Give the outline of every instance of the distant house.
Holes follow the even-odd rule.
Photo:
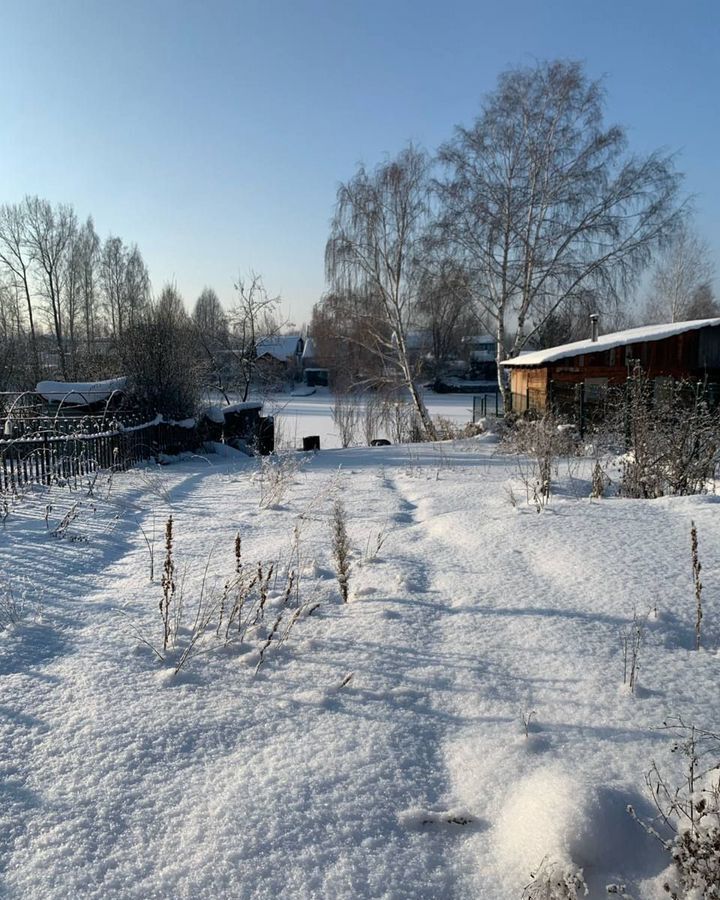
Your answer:
[[[531,409],[544,410],[556,405],[559,398],[569,398],[574,393],[591,400],[606,388],[624,383],[635,366],[640,366],[648,377],[660,385],[668,380],[689,378],[707,381],[711,385],[720,385],[720,318],[698,320],[641,327],[599,336],[594,321],[592,336],[588,339],[524,354],[500,364],[510,375],[513,410],[521,412]]]
[[[497,378],[497,365],[496,361],[497,343],[496,338],[489,334],[480,334],[482,335],[467,336],[462,339],[462,343],[465,350],[468,366],[468,373],[471,378],[493,381]]]
[[[298,335],[277,335],[262,338],[257,341],[256,348],[256,358],[259,371],[263,377],[281,379],[294,378],[301,372],[301,363],[304,347],[303,338]]]

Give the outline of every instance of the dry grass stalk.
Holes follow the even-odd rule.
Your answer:
[[[703,584],[701,578],[702,565],[699,559],[698,550],[698,539],[696,526],[693,520],[691,523],[691,550],[693,577],[696,607],[695,630],[695,640],[696,650],[700,650],[701,640],[701,624],[703,616],[702,601],[702,594]]]
[[[170,641],[171,631],[171,609],[176,590],[175,575],[175,565],[173,555],[173,519],[171,515],[166,522],[165,535],[165,558],[161,582],[162,590],[162,596],[159,605],[163,626],[163,651],[167,650]]]
[[[351,566],[351,547],[346,527],[347,515],[344,505],[342,501],[338,500],[334,503],[332,522],[332,554],[336,570],[336,575],[340,589],[343,602],[347,602],[349,593],[349,581]]]

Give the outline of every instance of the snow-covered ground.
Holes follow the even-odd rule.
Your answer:
[[[290,447],[302,447],[302,438],[311,435],[319,435],[322,449],[333,449],[341,446],[338,430],[333,421],[331,413],[333,395],[325,389],[320,388],[308,396],[285,394],[275,394],[265,398],[265,413],[275,415],[277,433],[281,443]],[[428,391],[423,397],[431,415],[449,420],[457,425],[463,425],[472,422],[473,406],[473,396],[466,394],[435,394]],[[488,409],[494,409],[494,396],[488,395]],[[360,400],[358,406],[363,409],[364,404]]]
[[[718,723],[720,670],[719,509],[715,495],[652,501],[591,500],[587,467],[561,464],[557,493],[543,513],[526,504],[516,465],[488,436],[473,441],[288,455],[277,470],[229,451],[136,470],[88,484],[32,490],[8,505],[0,534],[0,596],[7,614],[11,590],[19,619],[0,633],[0,896],[14,898],[461,898],[518,900],[542,859],[581,866],[595,900],[610,882],[623,882],[636,900],[663,897],[657,878],[668,859],[625,811],[628,802],[649,815],[643,780],[654,759],[674,784],[680,769],[662,722],[673,715],[707,728]],[[248,571],[275,561],[263,624],[228,642],[215,617],[187,663],[173,676],[200,596],[218,597],[235,570],[235,533]],[[173,515],[175,580],[185,608],[178,649],[162,655],[163,527]],[[342,604],[331,558],[330,516],[336,499],[344,500],[353,554],[349,603]],[[704,650],[693,651],[694,600],[689,550],[691,519],[697,523],[705,587]],[[636,695],[624,690],[622,640],[636,614],[646,620]],[[290,569],[301,575],[259,669],[260,653],[283,609],[283,592]],[[527,736],[521,720],[533,712]]]

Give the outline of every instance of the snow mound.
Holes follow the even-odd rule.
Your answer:
[[[593,896],[604,882],[615,877],[621,867],[626,877],[641,878],[658,871],[657,848],[627,812],[628,801],[637,799],[617,789],[591,785],[566,772],[561,766],[555,764],[535,771],[520,782],[507,799],[495,830],[495,852],[501,865],[518,885],[526,884],[529,874],[548,867],[567,872],[582,871]]]
[[[580,863],[573,858],[575,850],[583,848],[587,841],[586,833],[590,798],[586,787],[558,767],[539,769],[524,779],[508,798],[496,828],[497,855],[504,867],[526,878],[531,871],[535,871],[545,858],[564,864]]]
[[[102,381],[85,382],[40,381],[36,386],[36,392],[49,402],[63,403],[65,405],[78,405],[82,406],[107,400],[113,393],[124,391],[127,386],[127,377],[121,377]]]

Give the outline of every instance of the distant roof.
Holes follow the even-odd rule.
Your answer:
[[[587,339],[525,354],[513,359],[504,361],[500,364],[505,367],[532,367],[539,366],[562,359],[570,358],[587,353],[596,353],[631,344],[660,340],[686,332],[707,327],[720,326],[720,318],[710,318],[697,320],[639,327],[599,336],[597,342]]]
[[[302,339],[297,335],[279,335],[258,339],[256,347],[256,352],[258,357],[269,355],[284,362],[290,357],[298,355],[302,352]]]
[[[490,334],[482,334],[480,335],[476,335],[466,336],[462,338],[462,342],[466,344],[485,344],[489,343],[496,344],[496,337]]]

